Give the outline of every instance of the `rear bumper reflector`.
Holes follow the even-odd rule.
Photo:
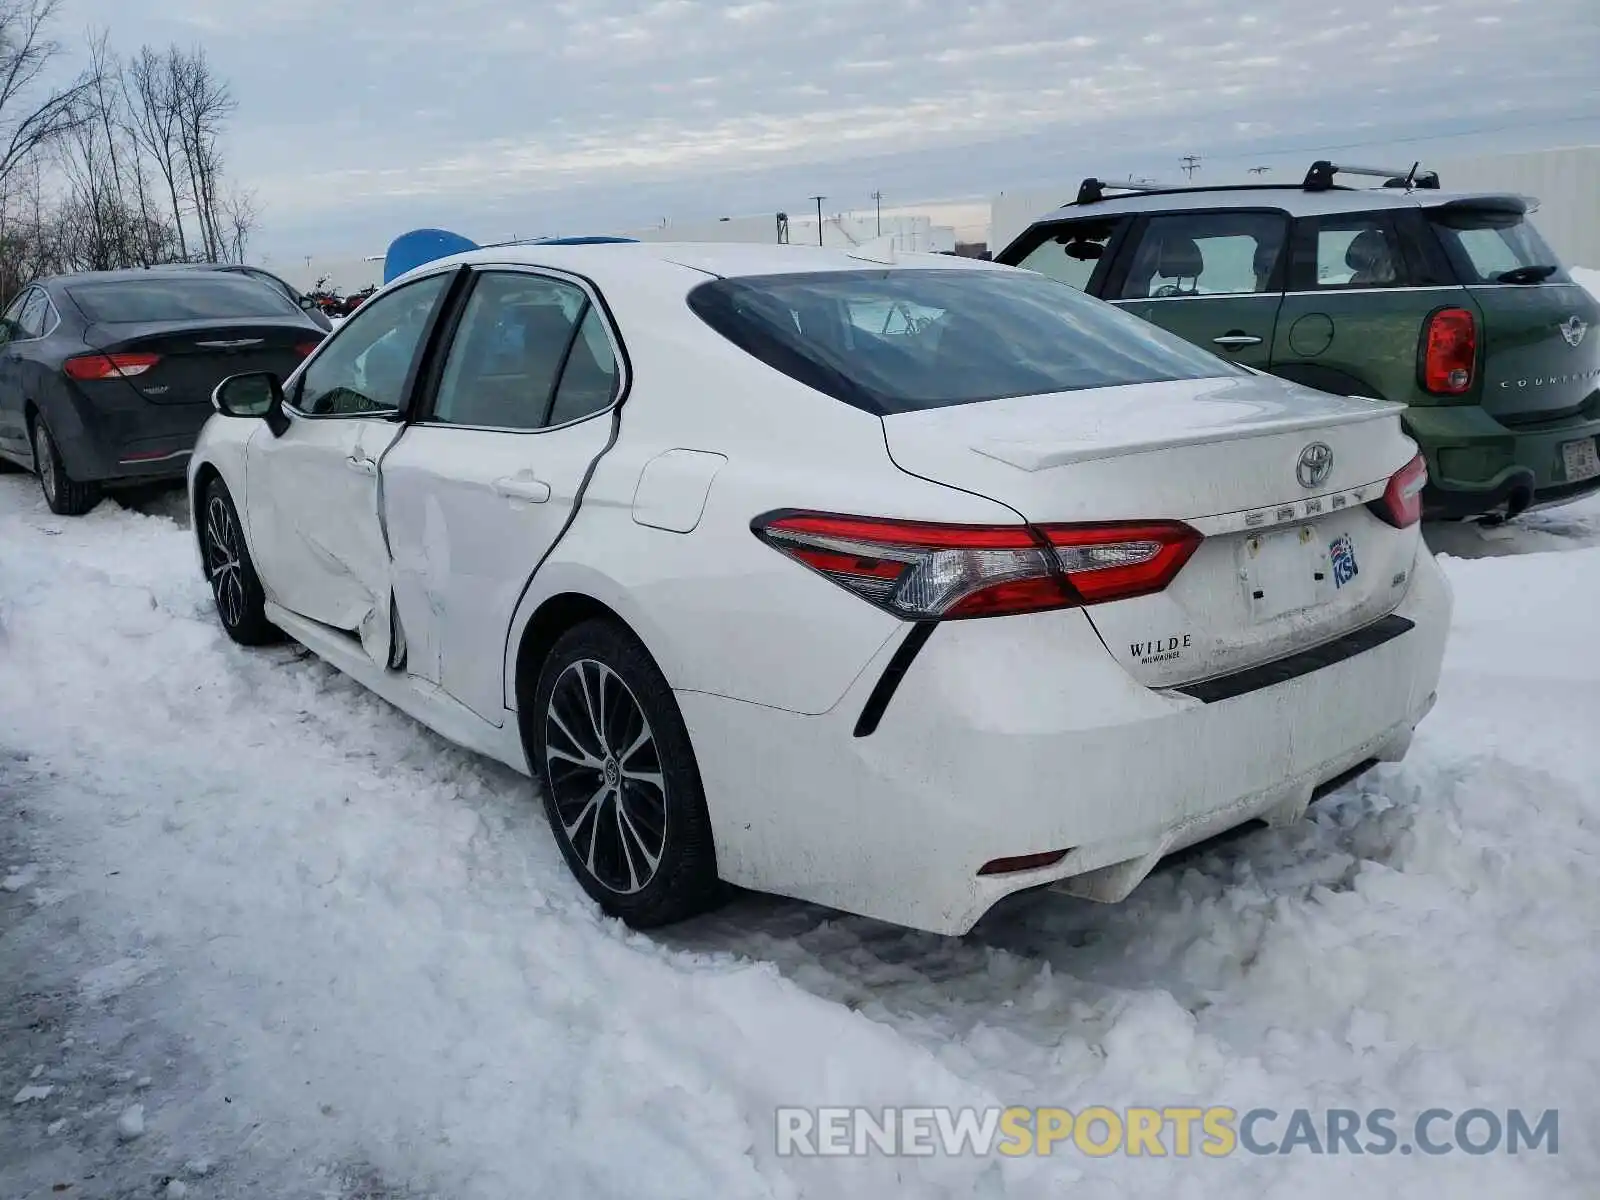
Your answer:
[[[1226,700],[1294,679],[1354,657],[1391,641],[1414,628],[1414,623],[1405,617],[1390,615],[1372,624],[1317,647],[1288,657],[1223,676],[1170,689],[1209,704]]]
[[[869,696],[852,733],[858,738],[869,736],[876,730],[887,707],[910,666],[928,640],[937,625],[934,621],[917,622],[893,655],[882,676]]]
[[[130,465],[164,461],[188,456],[193,452],[187,448],[179,450],[161,450],[124,455],[119,460],[120,464]]]
[[[1009,874],[1041,869],[1055,865],[1064,859],[1070,851],[1068,848],[1062,850],[996,859],[985,864],[978,872],[978,876],[991,876]]]

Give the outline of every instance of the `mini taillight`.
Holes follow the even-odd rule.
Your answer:
[[[119,377],[130,378],[147,372],[160,361],[160,356],[147,353],[115,353],[111,354],[90,354],[71,357],[65,360],[62,368],[70,378],[79,381],[99,381]]]
[[[1460,395],[1470,390],[1474,381],[1477,347],[1477,332],[1475,316],[1467,310],[1455,307],[1438,310],[1429,318],[1423,333],[1422,375],[1424,388],[1431,393],[1445,395]]]
[[[1369,504],[1369,509],[1382,520],[1397,528],[1407,528],[1421,521],[1423,506],[1422,494],[1427,482],[1426,459],[1420,453],[1391,477],[1381,498]]]
[[[301,343],[295,346],[296,355],[302,359],[307,357],[315,351],[320,345],[321,341],[310,341]]]
[[[751,529],[770,545],[873,604],[904,619],[921,620],[1009,615],[1099,603],[1161,591],[1171,582],[1202,540],[1199,532],[1179,522],[1115,523],[1099,525],[1007,526],[957,525],[786,511],[756,519]]]

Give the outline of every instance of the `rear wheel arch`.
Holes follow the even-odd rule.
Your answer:
[[[530,711],[540,671],[556,643],[565,632],[588,620],[598,619],[611,621],[626,630],[638,640],[638,635],[624,618],[609,606],[589,595],[578,592],[564,592],[544,599],[522,630],[513,667],[514,697],[518,713]]]

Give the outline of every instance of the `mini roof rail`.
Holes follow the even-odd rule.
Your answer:
[[[1152,183],[1136,182],[1116,183],[1103,181],[1090,176],[1082,181],[1075,203],[1080,204],[1096,203],[1106,199],[1106,191],[1111,190],[1133,192],[1152,192],[1170,190],[1161,185]]]
[[[1439,176],[1433,171],[1422,171],[1420,162],[1414,162],[1409,169],[1336,164],[1328,160],[1318,160],[1311,165],[1303,184],[1304,190],[1314,192],[1333,190],[1336,186],[1334,178],[1337,173],[1385,179],[1384,188],[1424,189],[1437,190],[1440,186]]]

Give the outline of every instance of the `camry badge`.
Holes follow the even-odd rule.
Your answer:
[[[1315,442],[1308,445],[1301,451],[1296,470],[1296,477],[1301,486],[1307,489],[1318,487],[1325,482],[1331,473],[1333,462],[1333,452],[1327,444],[1320,442]]]

